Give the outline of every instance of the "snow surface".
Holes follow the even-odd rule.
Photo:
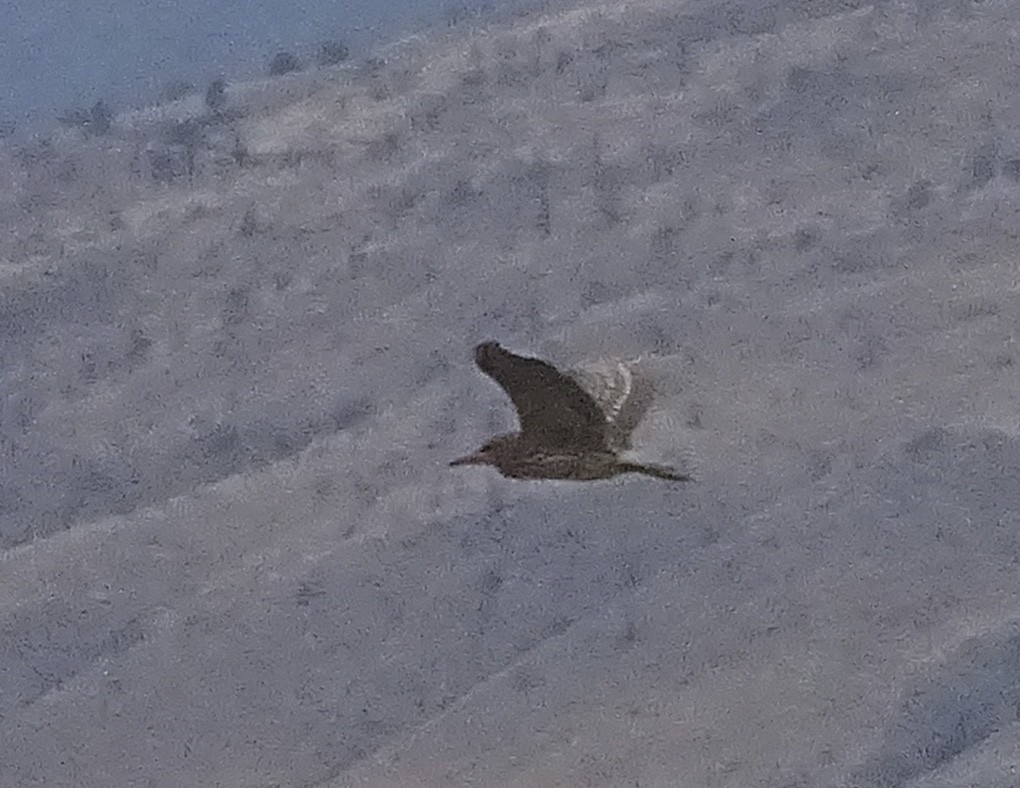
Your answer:
[[[193,173],[153,179],[149,151],[182,152],[174,131],[120,117],[107,137],[7,140],[0,152],[0,452],[0,714],[2,786],[358,785],[991,787],[1020,785],[1020,490],[1017,221],[1020,204],[1019,12],[1013,2],[642,2],[562,5],[501,21],[469,20],[386,51],[384,60],[230,89],[231,114],[202,128]],[[594,484],[508,482],[490,470],[445,465],[514,422],[508,402],[471,364],[473,344],[488,339],[568,365],[593,357],[640,358],[659,396],[634,438],[636,455],[691,471],[698,481],[677,486],[631,476]]]

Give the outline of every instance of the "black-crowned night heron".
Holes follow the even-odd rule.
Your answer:
[[[517,479],[560,479],[584,481],[606,479],[623,473],[637,473],[674,481],[689,481],[690,477],[665,466],[620,460],[619,453],[629,445],[629,434],[647,406],[647,401],[639,401],[630,370],[623,364],[564,373],[545,361],[516,355],[490,341],[476,346],[475,361],[480,370],[497,382],[511,398],[520,421],[520,432],[495,436],[473,454],[452,461],[450,465],[486,464],[494,466],[506,477]]]

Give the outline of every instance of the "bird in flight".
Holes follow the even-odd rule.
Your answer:
[[[592,366],[566,373],[539,359],[520,356],[506,350],[497,343],[488,341],[475,348],[475,361],[480,370],[501,386],[515,406],[520,424],[520,432],[495,436],[474,453],[451,461],[450,465],[493,465],[506,477],[517,479],[560,479],[584,481],[605,479],[626,473],[636,473],[674,481],[689,481],[690,477],[666,466],[627,461],[620,458],[620,452],[629,447],[629,434],[648,406],[650,398],[637,391],[631,371],[623,364]]]

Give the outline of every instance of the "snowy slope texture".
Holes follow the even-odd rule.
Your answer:
[[[0,450],[0,786],[781,786],[937,788],[1020,785],[1020,359],[1017,348],[1020,97],[1015,70],[1020,11],[1008,0],[591,2],[429,31],[360,64],[229,86],[223,111],[176,105],[118,115],[106,136],[68,131],[0,142]],[[635,457],[692,471],[697,482],[675,486],[631,476],[597,484],[512,482],[485,468],[448,469],[448,460],[514,424],[507,399],[472,368],[472,347],[486,338],[571,368],[602,359],[636,360],[657,393],[631,437]]]

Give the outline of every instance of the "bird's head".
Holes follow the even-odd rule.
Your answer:
[[[450,461],[449,466],[472,465],[492,465],[499,466],[502,460],[507,454],[511,446],[519,437],[515,434],[508,434],[494,437],[485,443],[482,447],[472,454]]]

